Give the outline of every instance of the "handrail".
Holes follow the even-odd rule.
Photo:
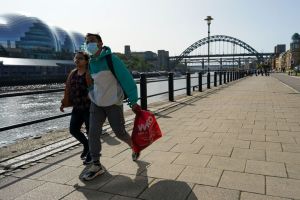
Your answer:
[[[31,125],[37,123],[43,122],[55,119],[64,117],[72,115],[70,114],[72,113],[68,113],[60,115],[59,115],[46,118],[44,118],[32,121],[22,123],[9,126],[5,127],[1,127],[0,130],[0,132],[7,130],[18,128],[25,126]]]
[[[203,76],[203,74],[199,73],[199,77],[190,77],[190,75],[188,72],[186,77],[180,78],[173,78],[173,73],[170,73],[168,79],[152,80],[147,81],[147,80],[143,74],[144,79],[137,81],[140,85],[141,92],[142,96],[138,98],[141,102],[143,109],[147,109],[147,98],[158,96],[169,93],[169,100],[173,102],[174,96],[174,92],[187,89],[187,94],[190,95],[190,88],[194,88],[196,87],[200,87],[200,85],[194,85],[192,86],[190,83],[191,79],[199,78],[199,84],[201,83],[201,90],[198,91],[202,92],[202,86],[208,84],[206,83],[202,83],[202,77],[206,77],[208,76]],[[173,81],[176,80],[182,80],[184,79],[188,80],[187,81],[187,85],[191,86],[190,87],[186,87],[177,89],[173,89],[173,91],[168,90],[168,91],[150,95],[147,95],[147,83],[160,82],[165,81],[169,81],[168,84],[169,84],[169,88],[174,88],[173,85]],[[65,113],[67,114],[58,115],[46,118],[44,118],[27,122],[17,124],[5,127],[0,127],[0,132],[7,130],[18,128],[25,126],[31,125],[37,123],[43,122],[69,116],[72,114],[70,113]],[[10,93],[4,94],[0,94],[0,98],[9,97],[22,96],[36,94],[50,93],[59,92],[63,91],[65,89],[52,89],[48,90],[42,90],[26,92]],[[234,72],[228,72],[228,71],[223,75],[229,77],[230,75],[230,80],[224,80],[224,84],[238,79],[242,77],[242,73]],[[214,83],[214,82],[211,78],[210,83]],[[173,87],[170,87],[170,83],[171,85]],[[186,78],[189,77],[188,79]],[[209,89],[211,88],[206,88]]]

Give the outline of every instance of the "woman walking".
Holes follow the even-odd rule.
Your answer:
[[[81,128],[84,122],[86,129],[86,133],[88,133],[89,125],[89,116],[90,100],[88,96],[88,83],[89,79],[88,68],[89,56],[84,52],[77,52],[74,57],[74,61],[76,68],[70,72],[67,79],[65,88],[64,97],[61,101],[60,111],[63,112],[65,107],[73,107],[72,110],[70,124],[69,128],[70,134],[76,138],[79,142],[83,144],[83,151],[80,157],[84,160],[83,164],[88,164],[92,161],[89,152],[89,148],[88,139],[85,134],[81,132]]]

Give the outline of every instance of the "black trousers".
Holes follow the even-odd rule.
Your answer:
[[[81,132],[81,128],[84,122],[86,129],[86,133],[88,133],[89,127],[89,109],[82,111],[72,109],[70,124],[69,130],[71,135],[75,137],[79,142],[83,144],[84,148],[85,149],[89,149],[88,139],[85,135],[85,134]]]

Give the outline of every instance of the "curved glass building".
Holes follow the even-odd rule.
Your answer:
[[[24,15],[16,14],[5,14],[0,16],[0,56],[18,57],[27,58],[57,59],[72,59],[72,54],[77,50],[79,50],[84,41],[84,36],[79,33],[69,33],[62,29],[57,27],[50,27],[45,23],[39,19],[34,17],[29,17]]]

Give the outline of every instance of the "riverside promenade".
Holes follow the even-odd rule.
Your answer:
[[[89,182],[83,182],[80,178],[80,174],[86,169],[79,157],[82,147],[70,149],[69,151],[42,160],[25,169],[0,177],[0,199],[16,199],[45,200],[66,199],[75,200],[89,199],[132,200],[136,199],[171,200],[209,200],[275,200],[300,199],[300,94],[271,76],[252,76],[200,93],[194,93],[189,101],[179,103],[172,111],[158,114],[158,121],[163,132],[164,136],[141,153],[141,157],[138,162],[131,161],[131,153],[127,146],[111,136],[105,136],[101,163],[107,168],[107,173]]]

